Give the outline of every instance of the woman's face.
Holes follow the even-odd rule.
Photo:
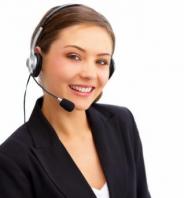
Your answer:
[[[102,91],[104,87],[108,80],[109,75],[110,61],[112,53],[112,40],[109,34],[104,28],[92,25],[79,24],[81,25],[76,25],[66,28],[59,33],[58,37],[51,45],[49,50],[47,54],[42,54],[43,58],[43,65],[41,75],[42,84],[51,92],[58,96],[58,97],[65,98],[71,101],[75,104],[75,108],[79,110],[86,110],[93,102]]]

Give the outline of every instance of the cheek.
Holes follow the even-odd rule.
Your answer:
[[[53,61],[48,66],[47,71],[48,75],[53,77],[54,79],[58,79],[62,80],[61,79],[65,81],[67,79],[71,77],[72,77],[73,74],[72,65],[70,65],[63,59],[59,60],[61,59],[56,59]]]
[[[107,70],[103,71],[100,71],[98,77],[99,75],[99,80],[102,87],[105,86],[108,81],[109,77],[109,71]]]

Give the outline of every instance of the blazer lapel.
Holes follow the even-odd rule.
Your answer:
[[[126,157],[125,152],[123,149],[123,144],[121,148],[120,146],[120,142],[121,136],[118,137],[118,134],[120,134],[119,128],[119,124],[117,119],[114,115],[107,112],[105,112],[105,116],[97,110],[94,108],[90,108],[88,112],[87,112],[93,135],[95,144],[97,149],[104,173],[106,177],[109,190],[111,198],[118,198],[127,197],[127,191],[128,187],[127,186],[128,170],[127,161]]]
[[[91,198],[95,198],[95,195],[92,190],[88,183],[74,162],[62,143],[60,141],[51,125],[48,122],[43,115],[40,109],[41,107],[42,99],[39,99],[34,109],[30,119],[28,123],[29,130],[33,138],[35,146],[33,149],[33,151],[37,157],[44,169],[55,184],[58,188],[60,192],[65,194],[67,198],[68,197],[76,197],[76,195],[81,198],[86,197]],[[88,119],[92,130],[92,134],[103,170],[106,177],[110,193],[110,198],[119,198],[126,197],[127,181],[126,183],[127,174],[126,159],[124,153],[120,148],[117,139],[116,132],[112,124],[118,129],[117,124],[114,125],[115,120],[113,116],[109,115],[105,117],[104,115],[99,112],[92,106],[87,112]]]

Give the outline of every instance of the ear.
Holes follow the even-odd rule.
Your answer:
[[[40,47],[38,46],[36,46],[34,50],[35,53],[38,54],[42,55],[42,51]]]

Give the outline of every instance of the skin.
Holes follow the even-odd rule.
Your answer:
[[[58,37],[51,45],[48,53],[44,54],[38,46],[37,49],[41,54],[43,58],[43,64],[40,76],[41,83],[50,91],[59,97],[63,97],[71,101],[75,104],[75,108],[72,112],[68,112],[61,108],[56,100],[52,97],[45,93],[43,102],[42,111],[45,116],[51,124],[59,138],[78,167],[90,185],[99,189],[103,186],[106,180],[97,154],[92,135],[92,133],[87,120],[86,111],[97,97],[102,91],[108,80],[109,74],[109,65],[112,54],[112,39],[106,30],[101,27],[84,24],[80,25],[76,25],[66,28],[59,33]],[[87,86],[94,87],[90,94],[79,93],[71,89],[70,85]]]

